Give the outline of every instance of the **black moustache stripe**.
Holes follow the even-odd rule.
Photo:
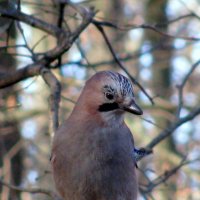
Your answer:
[[[118,104],[114,102],[115,103],[105,103],[99,106],[98,110],[101,112],[106,112],[118,109],[119,108]]]

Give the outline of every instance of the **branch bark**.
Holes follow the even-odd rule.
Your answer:
[[[26,188],[15,186],[11,184],[5,182],[1,179],[0,178],[0,183],[5,186],[6,186],[11,189],[14,190],[21,192],[26,192],[34,194],[45,194],[51,197],[53,198],[51,199],[55,199],[55,198],[57,195],[51,191],[46,189],[38,188]]]
[[[51,91],[49,102],[50,100],[50,105],[51,115],[52,119],[50,121],[52,124],[52,129],[54,133],[57,129],[59,125],[59,107],[61,91],[61,86],[59,82],[55,76],[49,69],[45,68],[44,67],[41,71],[42,76],[44,80],[50,88],[50,92]]]
[[[19,82],[27,78],[35,76],[40,74],[41,69],[44,67],[49,67],[51,63],[64,53],[69,50],[69,49],[78,37],[87,27],[92,21],[94,16],[95,16],[95,11],[93,10],[81,9],[82,22],[77,28],[74,32],[70,33],[64,29],[61,29],[55,26],[49,24],[43,21],[31,16],[15,10],[13,12],[9,12],[6,10],[0,9],[0,14],[2,17],[6,17],[20,21],[24,22],[31,26],[36,27],[56,37],[57,41],[57,46],[51,50],[38,56],[34,56],[37,58],[37,61],[33,63],[28,65],[21,69],[15,71],[0,75],[0,89],[3,88],[10,86]]]
[[[128,76],[134,84],[136,84],[140,89],[146,96],[150,101],[153,105],[154,103],[153,98],[149,95],[139,82],[133,77],[121,62],[119,58],[117,56],[107,36],[103,28],[98,22],[99,21],[93,20],[93,24],[95,25],[102,35],[112,55],[115,61],[119,66]]]

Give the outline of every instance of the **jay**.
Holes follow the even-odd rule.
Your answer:
[[[137,159],[134,159],[133,152],[138,153],[135,149],[133,136],[124,121],[124,115],[125,111],[129,112],[136,115],[142,115],[142,109],[136,104],[132,85],[129,79],[118,73],[110,71],[102,71],[97,73],[88,80],[69,118],[60,126],[55,134],[53,141],[51,162],[55,185],[59,193],[63,200],[137,200],[138,186],[135,169]]]

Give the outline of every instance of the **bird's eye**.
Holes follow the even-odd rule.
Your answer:
[[[106,93],[105,95],[107,99],[112,100],[114,97],[114,95],[110,93]]]

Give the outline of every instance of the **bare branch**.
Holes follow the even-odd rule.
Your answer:
[[[59,82],[55,76],[49,69],[45,68],[44,67],[41,71],[42,76],[45,81],[50,88],[51,92],[50,99],[50,105],[52,120],[49,121],[52,123],[52,129],[54,133],[57,129],[59,125],[59,107],[61,91],[61,86]]]
[[[57,25],[59,28],[62,28],[62,23],[63,25],[64,18],[65,4],[61,3],[59,3],[59,14],[58,18]],[[62,64],[62,55],[58,57],[58,66],[61,66]]]
[[[126,24],[122,26],[121,26],[110,21],[105,21],[105,19],[103,18],[97,18],[104,21],[97,21],[95,22],[99,24],[99,25],[108,27],[117,29],[122,31],[126,31],[130,30],[130,26],[137,26],[137,27],[145,25],[145,24],[138,25],[130,24]],[[159,28],[164,27],[168,25],[181,20],[186,18],[193,17],[199,18],[199,17],[195,15],[195,14],[191,12],[191,13],[183,15],[173,19],[166,21],[166,22],[154,24],[154,26],[152,27]],[[148,26],[153,26],[149,24]]]
[[[11,184],[5,182],[0,179],[0,183],[5,186],[9,187],[10,189],[15,190],[21,192],[26,192],[34,194],[45,194],[53,198],[54,199],[57,195],[51,191],[46,189],[36,188],[26,188],[15,186]]]
[[[157,28],[153,26],[149,25],[148,25],[142,24],[144,25],[133,25],[131,28],[131,25],[129,29],[131,30],[132,29],[144,28],[142,29],[148,29],[160,34],[161,35],[169,38],[176,39],[182,39],[190,41],[199,41],[200,39],[200,38],[196,37],[178,36],[180,35],[172,35],[161,31]]]
[[[32,25],[32,23],[35,19],[35,21],[34,25],[48,33],[49,33],[50,29],[51,29],[53,35],[58,35],[57,37],[58,41],[57,43],[58,45],[53,49],[41,55],[41,58],[36,60],[36,62],[16,71],[0,75],[0,88],[4,88],[14,84],[27,78],[34,76],[39,75],[42,68],[46,66],[49,66],[51,62],[52,62],[68,50],[81,33],[91,22],[95,14],[96,13],[92,10],[85,10],[83,11],[85,12],[81,13],[84,17],[82,22],[77,28],[74,32],[73,31],[69,37],[68,32],[63,31],[57,28],[54,31],[50,28],[54,28],[54,25],[53,27],[45,22],[42,21],[25,14],[21,13],[20,12],[18,17],[16,10],[15,11],[6,17],[12,17],[18,20],[21,20],[28,23],[28,24]],[[59,34],[56,34],[58,30]],[[0,8],[0,12],[1,14],[1,10]]]
[[[199,59],[197,62],[193,64],[191,68],[186,75],[183,80],[181,84],[179,85],[177,85],[178,93],[179,101],[176,115],[179,119],[180,116],[180,114],[183,104],[183,91],[184,87],[190,76],[196,68],[198,65],[199,67],[200,61]]]
[[[94,69],[95,68],[105,65],[112,65],[116,64],[116,61],[114,59],[99,61],[101,62],[89,63],[89,65],[87,61],[85,62],[84,63],[82,59],[78,60],[80,61],[70,61],[64,64],[67,64],[65,65],[71,64],[75,64],[80,66],[81,67],[88,67],[88,65]],[[156,50],[157,48],[158,50],[159,45],[155,45],[157,46],[151,47],[145,51],[137,51],[133,53],[127,53],[126,55],[122,54],[124,55],[119,55],[118,58],[121,62],[125,62],[129,61],[133,59],[136,59],[141,56],[152,52]],[[82,55],[82,52],[80,52],[83,58],[86,59],[85,56]],[[54,65],[53,68],[55,68]]]
[[[149,150],[156,146],[156,145],[162,141],[167,137],[171,135],[177,128],[186,122],[191,120],[196,117],[196,116],[200,114],[200,108],[198,108],[189,113],[186,117],[182,118],[179,118],[181,109],[183,104],[183,99],[182,101],[183,95],[183,90],[186,83],[190,76],[196,68],[200,64],[200,60],[197,61],[197,62],[193,64],[191,68],[188,72],[184,78],[182,82],[178,87],[177,85],[179,92],[179,102],[177,112],[177,118],[179,120],[175,122],[170,124],[166,129],[162,130],[162,132],[149,143],[146,147]],[[138,158],[138,160],[140,160],[147,155],[140,155]]]
[[[1,9],[0,7],[0,15],[1,17],[5,17],[19,21],[23,22],[30,25],[31,26],[39,29],[54,36],[55,36],[59,35],[62,30],[58,28],[58,27],[51,24],[45,22],[41,20],[30,15],[28,15],[18,10],[12,9],[14,10]]]
[[[148,24],[143,24],[139,25],[135,24],[128,24],[121,26],[118,25],[111,22],[105,21],[96,21],[95,19],[95,23],[100,26],[106,26],[108,27],[117,29],[123,31],[128,31],[134,29],[148,29],[153,31],[161,35],[169,38],[182,39],[190,41],[199,41],[200,39],[200,38],[196,37],[189,37],[185,36],[173,35],[163,32],[157,28],[163,27],[180,20],[187,17],[198,17],[193,13],[189,13],[191,14],[184,15],[172,20],[165,22],[166,23],[152,25]]]
[[[146,146],[147,149],[151,149],[166,138],[167,137],[171,135],[178,127],[187,122],[193,119],[198,115],[200,114],[200,108],[198,108],[196,109],[191,112],[185,117],[181,118],[176,122],[175,122],[170,125],[164,130],[156,137]]]
[[[10,73],[2,74],[0,76],[0,89],[3,88],[10,86],[18,82],[34,76],[39,74],[40,70],[40,69],[47,63],[43,60],[38,63],[34,63],[26,66],[26,67],[23,68]]]
[[[175,174],[184,166],[190,164],[190,163],[199,161],[199,159],[191,160],[186,160],[186,157],[185,157],[181,160],[180,164],[179,164],[173,168],[167,171],[166,171],[158,177],[152,181],[147,185],[146,184],[145,189],[141,187],[140,190],[144,193],[146,194],[152,192],[154,188],[155,188],[161,184],[164,183],[171,177]]]
[[[93,23],[101,33],[111,53],[114,59],[119,66],[129,77],[133,83],[137,85],[144,94],[145,94],[152,104],[154,104],[154,101],[153,100],[149,95],[138,81],[132,76],[121,62],[118,57],[117,57],[115,52],[110,42],[107,37],[105,32],[102,26],[95,22],[97,21],[93,20]]]

